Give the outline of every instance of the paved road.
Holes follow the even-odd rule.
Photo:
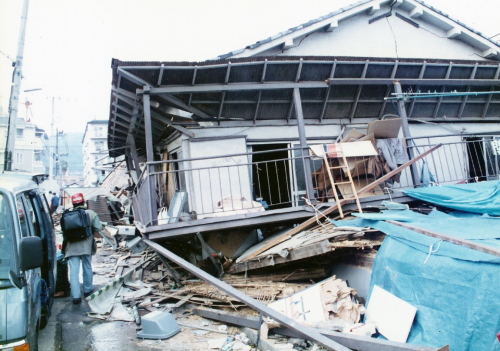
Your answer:
[[[73,305],[71,297],[56,299],[53,308],[53,312],[45,329],[40,331],[39,340],[39,349],[42,351],[48,350],[75,351],[98,350],[121,350],[125,351],[140,350],[160,350],[153,347],[154,341],[144,341],[136,339],[136,327],[134,323],[116,322],[107,322],[90,318],[86,316],[86,312],[91,311],[85,300],[79,305]]]
[[[85,314],[91,310],[85,300],[79,305],[73,305],[71,296],[66,298],[57,298],[53,306],[52,314],[45,329],[41,330],[39,336],[39,351],[86,351],[90,350],[101,351],[115,350],[124,351],[175,351],[199,351],[208,349],[207,339],[220,338],[223,334],[212,333],[197,335],[193,329],[181,327],[182,331],[170,339],[161,341],[155,340],[142,340],[136,338],[136,323],[118,322],[110,322],[90,318]],[[201,319],[198,315],[183,319],[184,323],[199,325]],[[95,290],[100,288],[94,285]]]

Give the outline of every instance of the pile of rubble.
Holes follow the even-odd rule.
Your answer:
[[[139,325],[137,337],[156,339],[155,335],[149,335],[151,326],[157,319],[166,314],[174,317],[174,321],[181,332],[207,336],[204,342],[200,342],[200,349],[249,350],[258,343],[261,350],[316,350],[318,345],[298,335],[283,333],[283,326],[266,316],[260,317],[259,313],[231,295],[204,281],[178,265],[168,261],[146,245],[136,233],[133,226],[111,226],[105,225],[98,239],[98,253],[93,260],[94,283],[104,286],[87,298],[91,311],[88,317],[110,321],[123,321]],[[357,291],[327,272],[319,265],[307,269],[292,265],[268,272],[253,274],[225,274],[221,280],[246,295],[286,315],[296,314],[298,310],[287,310],[285,306],[302,301],[301,309],[307,326],[348,333],[352,333],[365,309],[356,297]],[[358,244],[346,246],[361,248],[368,243],[359,246],[359,240],[366,240],[363,235],[371,233],[365,228],[350,228],[332,233],[324,228],[313,228],[302,236],[308,245],[320,239],[331,238],[333,243],[349,242]],[[304,310],[309,302],[317,303],[314,312]],[[295,249],[289,245],[286,249],[291,252]]]

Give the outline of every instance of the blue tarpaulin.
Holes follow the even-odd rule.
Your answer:
[[[379,286],[417,308],[417,312],[407,342],[426,346],[441,347],[448,344],[453,351],[489,350],[500,351],[500,342],[495,338],[500,329],[500,257],[495,256],[444,241],[384,222],[384,220],[395,220],[409,222],[413,225],[461,238],[500,248],[500,219],[459,212],[448,214],[433,210],[428,216],[408,211],[387,211],[381,214],[356,214],[359,219],[333,222],[338,226],[373,227],[383,232],[387,235],[379,250],[374,263],[370,285],[370,295],[374,285]]]
[[[449,208],[467,212],[500,216],[500,181],[489,181],[476,183],[439,186],[402,190],[405,194],[414,198]]]

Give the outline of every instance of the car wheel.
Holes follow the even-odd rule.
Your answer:
[[[40,329],[43,329],[47,326],[48,322],[48,318],[47,314],[45,314],[40,317]]]

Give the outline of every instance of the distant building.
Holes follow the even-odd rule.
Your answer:
[[[50,145],[48,137],[44,130],[39,128],[34,124],[26,121],[22,118],[18,118],[16,130],[15,150],[12,156],[12,170],[34,173],[44,173],[48,174],[49,168],[49,149]],[[1,156],[0,158],[1,170],[4,166],[4,155],[9,123],[9,118],[3,115],[0,119],[0,150]]]
[[[111,161],[106,150],[108,149],[107,144],[107,130],[108,120],[94,120],[87,123],[83,139],[83,175],[85,179],[84,186],[96,186],[100,184],[113,169],[112,167],[107,165]]]

